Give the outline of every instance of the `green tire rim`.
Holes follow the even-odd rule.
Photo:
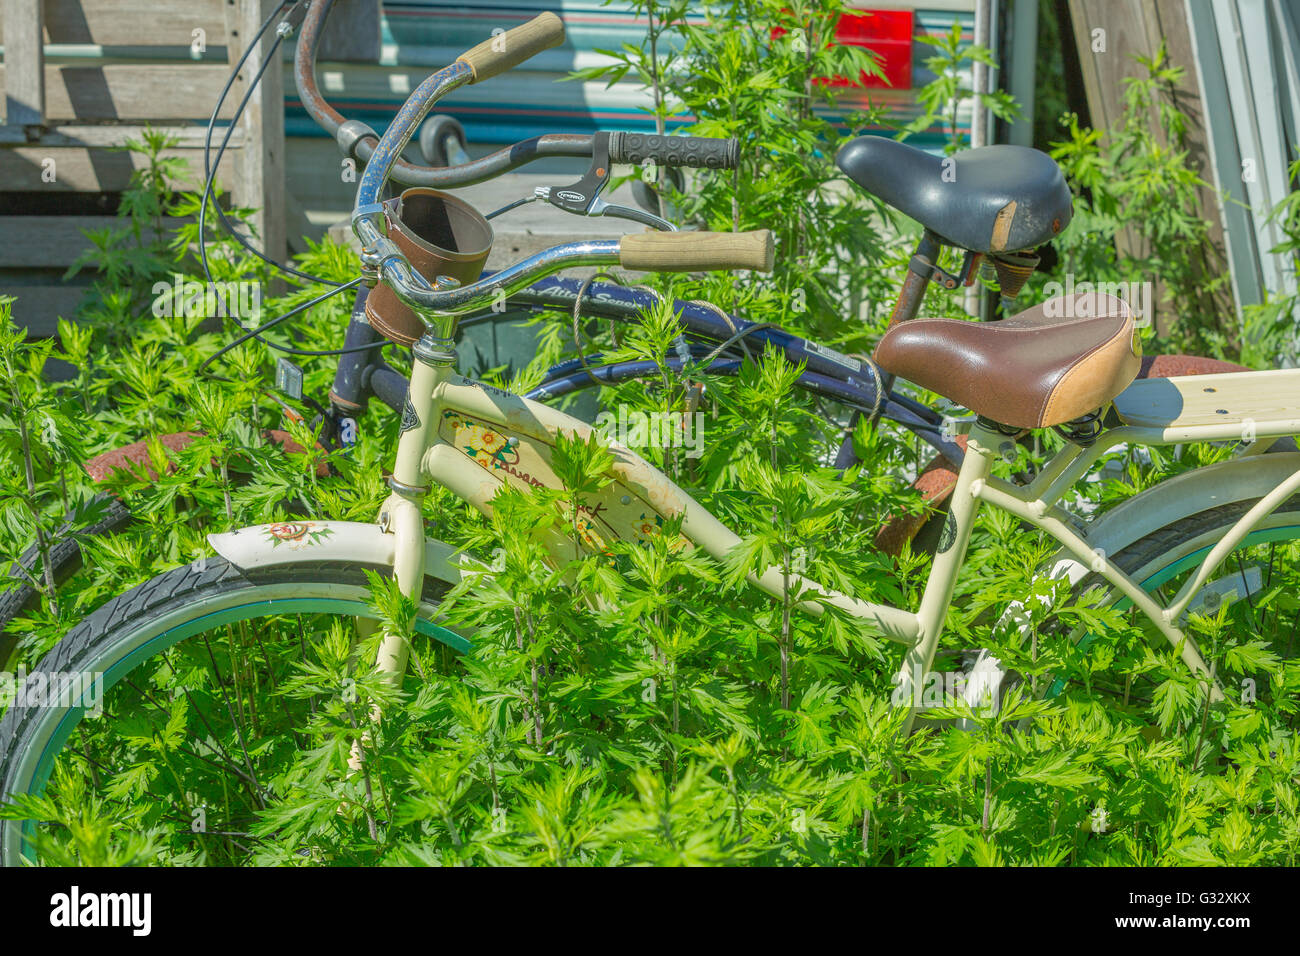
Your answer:
[[[1215,545],[1210,544],[1158,570],[1139,583],[1140,588],[1149,593],[1179,574],[1200,563]],[[1285,525],[1252,532],[1244,538],[1236,548],[1247,547],[1282,540],[1290,540],[1300,537],[1300,525]],[[1066,681],[1058,676],[1045,696],[1049,698],[1059,695],[1064,688]],[[1080,639],[1078,646],[1085,651],[1098,636],[1090,632]],[[1123,597],[1113,605],[1118,610],[1123,610],[1131,606],[1131,599]]]

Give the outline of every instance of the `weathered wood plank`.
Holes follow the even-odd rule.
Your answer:
[[[164,15],[160,15],[158,0],[44,0],[45,40],[46,44],[97,44],[105,46],[137,46],[143,43],[158,46],[191,46],[195,29],[202,29],[207,47],[225,46],[224,0],[187,0],[183,3],[168,5]],[[0,22],[0,42],[4,42],[4,25]]]
[[[1070,11],[1094,128],[1108,128],[1123,114],[1123,78],[1139,76],[1144,69],[1134,59],[1135,55],[1150,56],[1149,39],[1154,26],[1148,22],[1153,14],[1150,4],[1135,0],[1070,0]]]
[[[60,317],[71,319],[89,287],[69,284],[50,284],[14,285],[6,281],[8,277],[0,272],[0,283],[5,289],[5,294],[16,298],[12,308],[12,320],[15,325],[26,328],[32,337],[49,337],[57,333],[57,321]]]
[[[1183,68],[1182,81],[1170,90],[1180,111],[1188,120],[1186,138],[1188,162],[1208,183],[1214,181],[1210,165],[1193,46],[1183,4],[1154,3],[1149,0],[1070,0],[1069,5],[1093,128],[1108,129],[1124,119],[1125,79],[1145,77],[1148,71],[1137,58],[1153,58],[1163,42],[1169,65]],[[1199,190],[1199,210],[1211,224],[1205,256],[1207,272],[1216,273],[1227,269],[1222,223],[1216,214],[1217,200],[1212,186]],[[1123,256],[1144,256],[1150,252],[1137,230],[1129,226],[1116,236],[1116,249]],[[1179,319],[1170,309],[1156,307],[1155,324],[1162,335]],[[1204,307],[1228,314],[1234,309],[1227,289]],[[1149,110],[1148,123],[1157,141],[1169,145],[1155,108]],[[1156,285],[1155,302],[1164,303],[1165,287],[1159,276],[1149,277]]]
[[[64,268],[72,263],[86,249],[93,245],[84,233],[111,228],[121,228],[123,221],[112,215],[89,216],[33,215],[29,216],[0,216],[0,269]],[[162,228],[165,234],[178,228],[185,220],[170,218],[163,221]]]
[[[284,158],[284,99],[282,69],[266,69],[250,98],[242,119],[247,146],[242,152],[235,202],[256,209],[250,222],[256,234],[255,242],[266,256],[277,261],[284,260],[286,247],[284,193],[286,188]],[[227,6],[227,27],[230,38],[230,60],[235,63],[244,53],[246,38],[253,37],[262,22],[278,4],[276,0],[239,0],[239,4]],[[230,103],[242,99],[273,41],[268,31],[250,56],[231,90]]]
[[[113,48],[167,47],[192,49],[198,39],[208,48],[225,47],[228,41],[224,0],[190,0],[168,7],[165,17],[159,17],[158,0],[45,0],[44,44],[87,44]],[[319,60],[342,62],[375,62],[379,57],[381,45],[381,18],[379,0],[336,0],[321,38]],[[0,18],[0,43],[4,42],[4,21]]]
[[[0,126],[0,147],[12,147],[39,146],[49,148],[83,147],[93,148],[122,146],[128,139],[141,140],[147,126],[115,123],[99,125],[82,125],[74,124],[49,126],[38,136],[33,137],[21,130]],[[206,125],[170,125],[165,127],[151,126],[155,130],[164,130],[179,149],[202,149],[206,134]],[[235,129],[231,136],[228,148],[235,149],[242,147],[244,140],[242,129]],[[225,133],[214,131],[214,149]]]
[[[227,64],[169,63],[165,64],[112,64],[99,66],[45,65],[45,114],[47,121],[144,120],[165,121],[207,119],[229,74]],[[239,97],[228,97],[219,116],[227,120],[232,116]],[[9,65],[0,67],[0,82],[8,89]],[[6,94],[6,104],[12,102]]]
[[[96,230],[116,225],[118,221],[113,216],[2,216],[0,220],[0,268],[37,268],[70,265],[90,243],[81,230]]]
[[[132,172],[145,166],[144,158],[135,153],[99,148],[52,148],[39,146],[0,149],[0,192],[38,192],[48,190],[62,192],[120,192],[128,185]],[[176,180],[181,189],[196,190],[202,188],[202,151],[195,149],[174,148],[163,151],[163,157],[179,157],[187,162],[187,173]],[[233,188],[239,151],[227,149],[218,171],[217,183],[225,190]]]
[[[46,117],[42,32],[42,0],[2,0],[3,20],[9,24],[9,33],[5,48],[6,78],[5,83],[5,114],[9,123],[18,126],[42,126]]]

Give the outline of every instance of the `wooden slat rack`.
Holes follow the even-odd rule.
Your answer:
[[[201,187],[203,130],[234,63],[276,2],[272,0],[194,0],[164,4],[155,0],[0,0],[0,38],[5,54],[0,71],[4,114],[0,129],[0,290],[17,297],[13,318],[35,336],[51,335],[58,317],[69,317],[86,292],[86,276],[64,283],[65,270],[90,243],[81,232],[106,225],[140,158],[119,149],[147,125],[165,130],[180,140],[171,153],[186,158],[190,171],[181,188]],[[253,223],[265,252],[279,258],[285,253],[283,75],[278,66],[265,72],[218,171],[218,181],[236,203],[258,209]],[[269,30],[232,88],[219,119],[228,122],[273,37]]]

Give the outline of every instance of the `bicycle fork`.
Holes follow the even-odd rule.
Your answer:
[[[380,508],[377,521],[383,531],[395,536],[393,573],[402,594],[419,604],[422,594],[425,569],[425,530],[421,505],[429,490],[428,477],[423,464],[425,454],[436,434],[436,394],[454,367],[453,342],[427,336],[416,343],[410,384],[402,412],[397,458],[389,484],[391,492]],[[408,635],[386,631],[381,635],[375,669],[392,686],[399,687],[409,662],[410,647]],[[349,763],[353,771],[360,769],[364,744],[370,738],[364,733],[353,749]],[[373,633],[373,625],[358,618],[358,636]],[[371,712],[372,722],[379,719],[380,709],[377,703]]]

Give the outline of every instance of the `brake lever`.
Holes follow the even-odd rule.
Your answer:
[[[543,200],[565,211],[584,216],[606,216],[626,219],[662,231],[677,231],[677,227],[661,217],[622,205],[609,203],[600,198],[600,193],[608,183],[610,178],[609,131],[600,131],[593,136],[592,162],[584,176],[573,184],[562,188],[543,186],[535,188],[535,198]]]
[[[619,204],[609,203],[595,195],[584,209],[575,209],[573,204],[565,202],[556,202],[552,197],[552,187],[541,186],[536,188],[533,199],[546,201],[564,210],[591,217],[602,216],[627,219],[660,231],[678,231],[677,227],[666,220],[647,212]],[[503,212],[529,200],[521,200],[497,212]]]
[[[587,214],[591,216],[607,216],[626,219],[642,224],[661,231],[678,231],[677,227],[668,221],[649,212],[617,204],[608,203],[598,197],[593,202]]]

